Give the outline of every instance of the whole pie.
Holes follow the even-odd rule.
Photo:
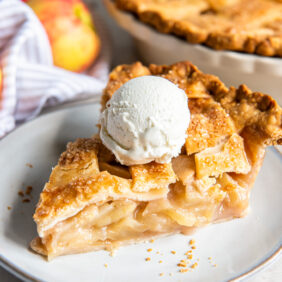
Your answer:
[[[196,228],[212,223],[244,216],[248,209],[250,192],[263,161],[266,145],[282,144],[282,110],[270,96],[255,92],[242,85],[237,89],[233,87],[228,89],[217,77],[202,73],[189,62],[182,62],[167,66],[151,65],[147,67],[138,62],[131,65],[120,65],[113,70],[102,98],[102,108],[120,86],[132,78],[147,75],[161,76],[169,80],[185,91],[189,99],[189,106],[191,117],[187,138],[180,155],[168,163],[162,164],[151,162],[147,164],[127,166],[121,165],[114,156],[102,143],[98,136],[77,140],[68,144],[67,149],[61,156],[42,192],[34,216],[39,236],[31,242],[32,249],[50,259],[62,255],[85,252],[102,249],[112,250],[120,246],[138,242],[165,235],[179,233],[188,234]]]
[[[250,53],[254,53],[265,56],[275,56],[282,57],[282,0],[178,0],[114,0],[118,8],[134,14],[143,22],[150,25],[155,28],[160,32],[173,34],[185,39],[189,42],[203,44],[212,48],[238,51]]]

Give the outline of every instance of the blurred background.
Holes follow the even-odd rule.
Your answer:
[[[51,46],[55,64],[61,68],[79,73],[84,73],[92,76],[97,79],[96,84],[99,85],[96,92],[90,93],[90,95],[72,96],[61,102],[66,102],[70,100],[77,100],[81,98],[85,99],[97,95],[105,81],[108,71],[119,64],[128,64],[139,60],[144,61],[144,54],[140,57],[140,43],[138,52],[133,37],[118,25],[116,21],[110,16],[101,0],[84,0],[94,19],[94,33],[84,30],[82,33],[78,30],[77,38],[89,43],[86,44],[92,48],[81,53],[78,47],[74,46],[74,51],[76,55],[72,55],[61,52],[64,44],[70,45],[67,37],[65,42],[56,42],[51,40]],[[281,281],[282,258],[281,258],[268,268],[254,277],[249,279],[249,281]],[[49,37],[54,33],[54,26],[45,24],[45,20],[46,12],[41,11],[42,7],[37,6],[36,0],[30,0],[29,3],[36,13],[46,29]],[[14,282],[19,280],[0,267],[0,282]],[[82,9],[77,11],[78,15],[82,18],[85,23],[92,25],[91,20],[87,12]],[[282,86],[282,79],[275,78],[275,90],[273,87],[273,92],[268,94],[277,95],[277,89],[281,92]],[[255,78],[252,78],[254,85],[259,88],[260,75]],[[224,79],[227,84],[231,83],[237,85],[238,76],[233,82],[226,78]],[[219,71],[215,74],[219,75],[225,71],[217,68]],[[72,56],[79,57],[79,60],[72,61]],[[80,92],[86,92],[89,94],[88,89],[84,89]],[[264,82],[267,87],[270,87],[270,83]],[[48,106],[55,104],[55,102],[49,102]],[[277,98],[281,100],[282,94]],[[103,34],[98,34],[100,30]],[[244,75],[245,80],[248,75]],[[255,89],[263,91],[265,89]],[[204,69],[205,72],[210,69]]]

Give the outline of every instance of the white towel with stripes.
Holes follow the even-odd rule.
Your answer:
[[[2,91],[0,95],[0,138],[13,129],[18,123],[26,121],[34,117],[39,114],[43,107],[54,105],[68,101],[89,97],[96,95],[100,95],[105,86],[109,69],[110,55],[107,32],[100,23],[95,21],[102,43],[103,48],[98,58],[92,67],[87,71],[87,75],[70,72],[54,66],[53,63],[51,50],[47,36],[43,27],[31,9],[25,4],[17,0],[0,0],[0,66],[2,70]]]

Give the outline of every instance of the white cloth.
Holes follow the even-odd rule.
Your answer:
[[[10,131],[15,127],[17,122],[22,122],[30,119],[34,117],[40,112],[43,107],[100,94],[105,86],[109,69],[110,57],[110,53],[107,31],[103,28],[99,22],[95,22],[99,35],[102,40],[102,49],[98,58],[92,67],[87,72],[89,75],[70,72],[54,66],[53,63],[51,50],[46,32],[38,19],[31,9],[21,1],[15,0],[0,0],[0,66],[2,70],[2,74],[3,88],[0,97],[0,138]]]

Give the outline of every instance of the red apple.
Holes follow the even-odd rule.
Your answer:
[[[26,2],[34,11],[43,25],[47,33],[52,49],[54,64],[57,66],[71,71],[80,72],[88,68],[98,55],[100,48],[100,41],[95,29],[90,12],[81,0],[27,0]]]

